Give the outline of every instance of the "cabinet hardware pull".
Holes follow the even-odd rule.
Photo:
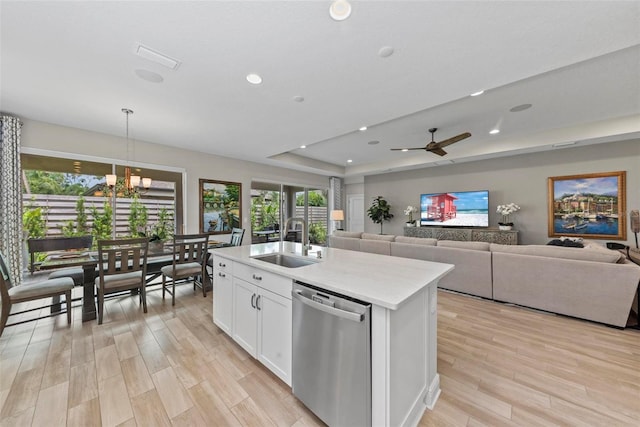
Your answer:
[[[262,280],[262,277],[260,276],[258,276],[254,274],[252,276],[254,280]]]
[[[224,278],[225,277],[227,276],[223,273],[219,272],[219,276]]]
[[[259,304],[261,299],[261,295],[258,295],[256,299],[256,306],[257,310],[261,310],[260,304]]]
[[[219,264],[220,267],[226,267],[226,264],[225,264],[221,262]]]
[[[256,308],[255,302],[256,298],[256,294],[254,293],[251,298],[251,304],[252,308]]]

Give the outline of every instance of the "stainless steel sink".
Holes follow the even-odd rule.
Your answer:
[[[289,268],[296,268],[313,264],[319,262],[311,259],[297,257],[284,254],[277,253],[275,254],[262,255],[253,257],[251,258],[262,261]]]

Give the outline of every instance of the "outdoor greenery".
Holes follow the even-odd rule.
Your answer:
[[[322,223],[312,223],[309,227],[309,239],[310,243],[315,244],[324,244],[326,241],[326,229]]]
[[[129,210],[128,220],[130,236],[133,237],[143,237],[146,235],[148,216],[147,207],[141,203],[138,193],[133,193],[132,201]]]
[[[112,239],[112,226],[113,214],[111,205],[106,197],[103,206],[103,211],[99,212],[95,206],[90,207],[93,219],[93,225],[91,234],[94,238],[94,245],[97,244],[97,240],[104,239]]]
[[[393,216],[390,211],[391,207],[389,203],[381,196],[376,196],[373,200],[372,204],[367,211],[368,215],[374,223],[379,223],[381,227],[380,234],[383,234],[383,222],[390,220]]]
[[[84,197],[80,196],[76,203],[76,210],[77,216],[76,221],[70,220],[62,227],[62,234],[67,237],[77,236],[81,236],[87,234],[88,230],[87,221],[89,220],[85,211],[84,202],[85,202]]]
[[[258,197],[252,197],[251,204],[251,220],[252,230],[257,231],[263,230],[279,222],[279,215],[278,208],[280,204],[279,201],[279,192],[273,191],[260,191]]]
[[[25,170],[26,184],[22,186],[25,194],[27,191],[32,194],[49,194],[72,195],[82,195],[88,190],[89,186],[88,178],[91,178],[86,175],[79,175],[68,173],[53,172],[37,170]]]
[[[43,210],[41,207],[37,207],[31,202],[24,208],[23,217],[23,228],[27,238],[40,238],[45,237],[45,222],[43,218]]]
[[[327,207],[327,198],[325,194],[326,191],[323,192],[319,191],[310,191],[308,194],[308,205],[318,207]],[[296,198],[296,206],[304,206],[304,194],[299,194]]]

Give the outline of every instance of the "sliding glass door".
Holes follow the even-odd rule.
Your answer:
[[[327,196],[328,190],[286,184],[270,183],[254,181],[251,188],[252,202],[251,206],[252,238],[253,243],[282,240],[302,242],[303,237],[302,222],[291,220],[287,226],[288,220],[294,218],[302,219],[308,225],[304,231],[308,237],[311,244],[325,245],[328,219]]]

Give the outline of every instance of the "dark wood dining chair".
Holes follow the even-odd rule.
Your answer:
[[[10,276],[3,254],[0,252],[0,295],[2,302],[0,321],[0,337],[6,326],[11,326],[48,317],[66,313],[68,325],[71,323],[71,293],[74,286],[73,279],[67,277],[49,280],[43,280],[33,283],[13,286]],[[58,297],[65,294],[66,311],[55,312],[47,316],[43,316],[18,322],[7,324],[8,319],[10,315],[15,315],[42,309],[40,307],[24,310],[10,314],[12,305],[24,302],[53,297]]]
[[[98,270],[99,274],[95,281],[98,297],[98,324],[102,324],[103,319],[105,295],[137,288],[144,313],[147,313],[145,284],[147,266],[148,238],[134,238],[132,239],[98,240]]]
[[[172,296],[172,305],[175,305],[175,282],[182,279],[193,278],[194,290],[198,286],[202,287],[204,297],[206,297],[206,263],[208,259],[208,244],[209,234],[203,232],[202,234],[174,235],[173,240],[173,251],[172,264],[161,267],[162,277],[162,297],[165,298],[165,292],[169,292]],[[171,282],[166,282],[168,277]]]
[[[230,246],[240,246],[242,243],[243,238],[245,231],[245,229],[237,228],[233,228],[232,231],[230,239]]]

